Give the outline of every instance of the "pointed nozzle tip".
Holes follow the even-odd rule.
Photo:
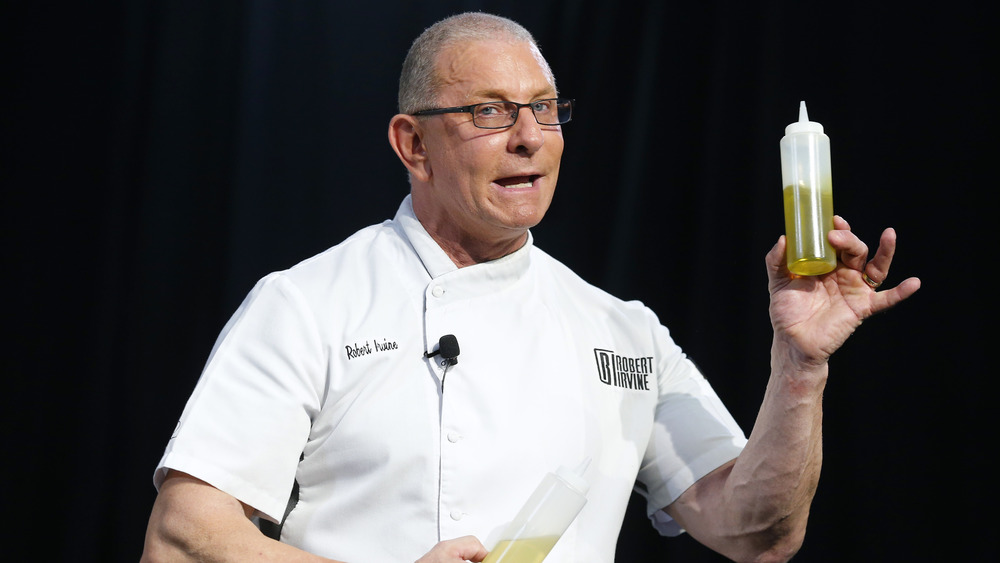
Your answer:
[[[785,128],[786,135],[809,132],[816,133],[823,133],[823,126],[819,123],[810,121],[807,111],[805,101],[800,101],[799,112],[799,120],[791,123]]]

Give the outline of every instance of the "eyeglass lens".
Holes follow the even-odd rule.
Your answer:
[[[504,127],[513,124],[518,116],[520,107],[513,102],[500,101],[477,104],[473,109],[473,118],[475,125],[482,127]],[[571,118],[572,104],[569,100],[555,99],[534,101],[528,104],[537,122],[542,125],[557,125],[567,123]]]

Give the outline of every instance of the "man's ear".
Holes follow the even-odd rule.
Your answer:
[[[426,151],[419,122],[417,118],[409,115],[397,114],[390,120],[388,135],[390,144],[401,161],[415,179],[425,182],[429,180],[431,173],[431,166]]]

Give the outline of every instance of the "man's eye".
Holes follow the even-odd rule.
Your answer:
[[[543,100],[541,101],[533,102],[532,106],[532,110],[536,113],[540,113],[545,114],[554,111],[555,107],[554,102],[550,100]]]
[[[477,107],[476,111],[476,115],[480,117],[484,117],[488,118],[502,116],[507,114],[503,104],[484,104]]]

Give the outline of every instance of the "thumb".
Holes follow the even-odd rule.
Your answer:
[[[465,560],[478,563],[483,561],[489,553],[482,543],[475,537],[470,535],[455,539],[459,551],[458,556]]]

